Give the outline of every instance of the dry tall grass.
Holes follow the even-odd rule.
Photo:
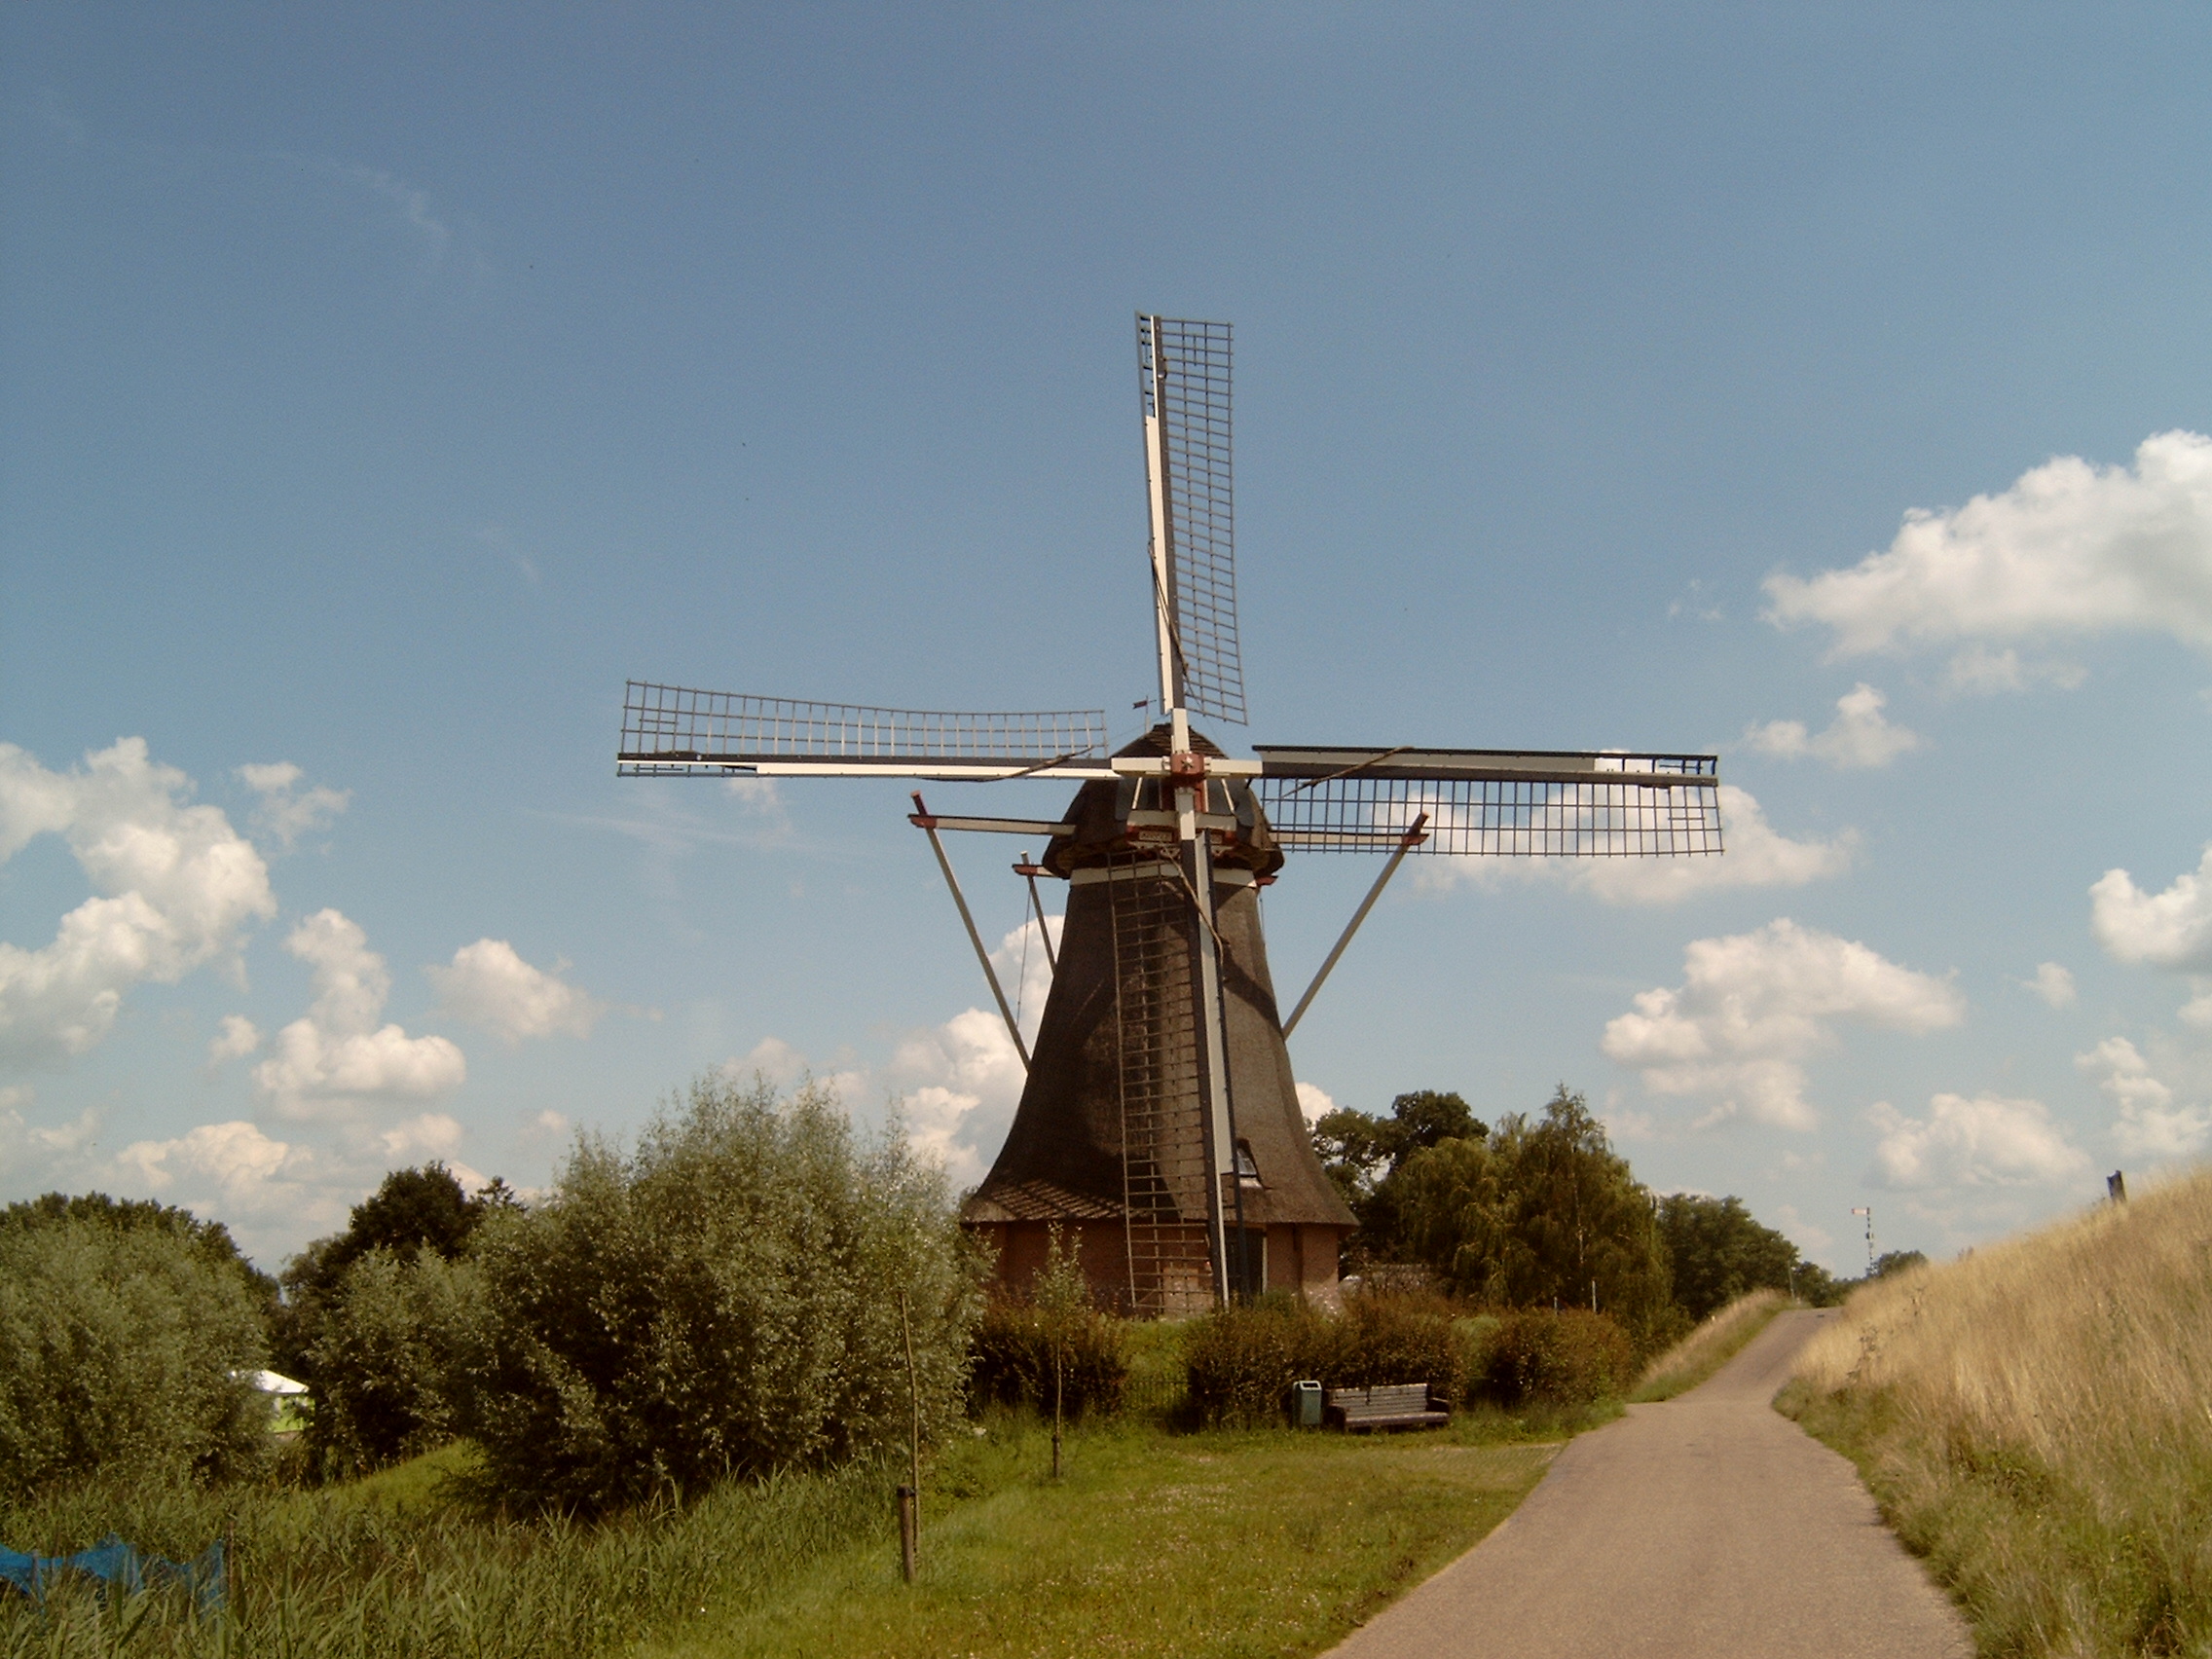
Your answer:
[[[1946,1266],[1917,1269],[1870,1285],[1802,1349],[1785,1408],[1856,1457],[1906,1544],[1924,1553],[1976,1619],[1985,1652],[2074,1655],[2194,1653],[2212,1649],[2212,1168]]]
[[[1781,1290],[1763,1289],[1748,1293],[1711,1314],[1682,1340],[1650,1361],[1631,1397],[1636,1402],[1668,1400],[1703,1382],[1738,1352],[1790,1302]]]

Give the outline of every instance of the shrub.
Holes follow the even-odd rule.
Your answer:
[[[1318,1369],[1318,1380],[1333,1387],[1427,1382],[1442,1398],[1459,1399],[1466,1380],[1466,1358],[1455,1330],[1452,1305],[1441,1297],[1430,1295],[1367,1295],[1347,1299],[1342,1317],[1335,1322],[1330,1349]]]
[[[410,1261],[379,1247],[351,1263],[324,1313],[322,1332],[310,1355],[316,1383],[313,1413],[305,1438],[311,1466],[325,1476],[350,1476],[433,1448],[457,1432],[464,1401],[465,1365],[484,1319],[482,1272],[471,1262],[450,1263],[426,1249]]]
[[[1524,1309],[1505,1314],[1490,1337],[1486,1391],[1502,1403],[1515,1406],[1533,1401],[1566,1405],[1585,1404],[1625,1392],[1635,1380],[1635,1350],[1627,1334],[1610,1316],[1570,1308],[1563,1310]]]
[[[1050,1412],[1054,1392],[1053,1341],[1055,1326],[1052,1316],[1030,1304],[1001,1300],[985,1307],[970,1337],[970,1391],[976,1403],[1032,1404]],[[1122,1322],[1092,1309],[1059,1325],[1061,1398],[1068,1416],[1119,1410],[1128,1377]]]
[[[1251,1304],[1221,1309],[1193,1322],[1185,1339],[1191,1406],[1209,1423],[1255,1424],[1280,1413],[1291,1382],[1313,1377],[1332,1357],[1336,1334],[1329,1319],[1301,1301],[1284,1294],[1270,1294]]]
[[[152,1481],[213,1480],[257,1471],[271,1458],[268,1405],[243,1374],[263,1365],[265,1348],[260,1314],[243,1274],[211,1259],[199,1240],[167,1227],[116,1228],[92,1218],[63,1216],[36,1226],[0,1229],[0,1494],[22,1495],[52,1485],[104,1475]]]
[[[831,1093],[810,1083],[785,1103],[764,1081],[746,1088],[710,1078],[648,1124],[628,1159],[591,1138],[581,1138],[544,1204],[488,1219],[474,1239],[488,1299],[485,1348],[471,1363],[467,1428],[483,1449],[489,1487],[523,1502],[595,1511],[665,1492],[695,1493],[722,1476],[832,1465],[904,1439],[910,1410],[900,1297],[907,1306],[925,1433],[939,1432],[957,1415],[977,1273],[962,1243],[940,1171],[915,1160],[898,1127],[861,1145]]]

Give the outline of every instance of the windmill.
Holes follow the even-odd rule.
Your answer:
[[[1137,336],[1160,720],[1111,754],[1104,712],[956,713],[827,704],[630,682],[626,691],[618,774],[896,777],[958,783],[1054,778],[1081,786],[1057,821],[933,814],[917,790],[910,821],[925,831],[1027,1076],[1016,1117],[989,1176],[964,1203],[963,1220],[997,1242],[1001,1278],[1020,1285],[1043,1260],[1049,1228],[1067,1230],[1098,1300],[1136,1314],[1192,1312],[1274,1284],[1333,1297],[1339,1242],[1355,1222],[1314,1157],[1298,1101],[1285,1041],[1407,855],[1628,857],[1720,853],[1717,758],[1702,755],[1255,745],[1256,759],[1233,758],[1191,724],[1194,715],[1243,724],[1246,716],[1235,610],[1230,325],[1139,314]],[[1042,928],[1041,876],[1069,884],[1062,931],[1034,1054],[1025,1043],[940,838],[947,830],[1013,833],[1046,840],[1042,860],[1017,864]],[[1385,864],[1288,1019],[1280,1017],[1262,938],[1259,896],[1292,851],[1387,853]]]

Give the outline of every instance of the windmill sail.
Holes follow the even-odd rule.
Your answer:
[[[1029,775],[1085,778],[1113,776],[1102,768],[1108,742],[1103,711],[976,713],[887,709],[709,691],[631,681],[627,682],[617,772],[619,776],[694,775],[751,772],[768,775],[885,775],[963,779],[991,779]]]
[[[1232,424],[1232,330],[1230,324],[1142,315],[1137,318],[1142,412],[1157,448],[1147,459],[1155,483],[1156,537],[1163,542],[1154,561],[1163,591],[1159,598],[1176,682],[1165,689],[1165,703],[1242,724],[1247,720],[1236,620]]]
[[[1419,814],[1427,814],[1427,838],[1409,850],[1422,854],[1552,857],[1628,857],[1718,854],[1722,849],[1716,756],[1690,755],[1258,746],[1264,773],[1253,785],[1280,843],[1287,848],[1322,851],[1391,851]]]

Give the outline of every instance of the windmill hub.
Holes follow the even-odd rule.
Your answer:
[[[916,792],[911,822],[926,833],[1027,1077],[1014,1124],[988,1176],[963,1205],[963,1222],[997,1242],[999,1279],[1016,1295],[1030,1287],[1055,1228],[1075,1246],[1097,1301],[1134,1313],[1186,1314],[1272,1287],[1333,1300],[1340,1243],[1354,1220],[1311,1151],[1285,1043],[1403,859],[1410,855],[1580,857],[1719,855],[1717,761],[1713,755],[1257,745],[1257,759],[1234,758],[1189,725],[1193,712],[1243,724],[1245,709],[1235,613],[1229,325],[1139,315],[1138,356],[1150,535],[1151,606],[1163,720],[1112,755],[1101,711],[972,714],[859,707],[629,682],[618,774],[899,777],[960,783],[1055,777],[1082,785],[1058,821],[932,814]],[[942,847],[942,830],[1016,833],[1048,841],[1041,862],[1017,864],[1042,926],[1041,876],[1068,883],[1061,934],[1032,1055]],[[1259,895],[1292,851],[1387,853],[1382,870],[1286,1020],[1279,1014],[1261,931]]]

